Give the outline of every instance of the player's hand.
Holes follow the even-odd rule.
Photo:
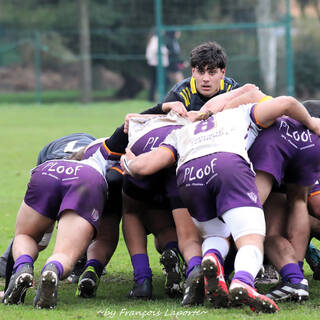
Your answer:
[[[126,148],[126,152],[125,154],[121,156],[120,160],[120,164],[123,171],[127,174],[131,174],[129,167],[129,162],[136,157],[132,151],[128,148]]]
[[[188,118],[193,122],[203,120],[209,119],[208,118],[213,114],[209,111],[205,112],[203,111],[189,111],[188,114]]]
[[[141,114],[135,113],[130,113],[126,115],[124,123],[124,133],[128,134],[129,127],[129,123],[130,119],[134,117],[137,117]]]
[[[162,109],[164,113],[167,113],[173,110],[181,116],[183,117],[187,117],[188,115],[187,111],[183,103],[179,101],[176,101],[172,102],[166,102],[162,104]]]
[[[204,104],[200,110],[202,112],[210,112],[213,114],[215,114],[225,109],[226,103],[225,99],[222,97],[217,96],[209,100]]]

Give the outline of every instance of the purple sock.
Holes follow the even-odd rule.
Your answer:
[[[282,267],[280,271],[280,274],[284,282],[289,282],[293,284],[296,284],[301,282],[304,278],[303,274],[300,269],[299,265],[295,263],[289,263]]]
[[[206,251],[204,255],[204,256],[210,253],[214,253],[217,257],[222,266],[224,265],[224,261],[221,254],[218,250],[214,249],[210,249]]]
[[[186,273],[186,276],[188,279],[189,275],[194,268],[195,266],[200,265],[201,265],[202,259],[202,257],[200,256],[193,256],[189,261]]]
[[[16,260],[13,269],[13,273],[17,272],[22,266],[22,265],[27,263],[32,265],[33,267],[34,262],[33,258],[29,255],[20,255]]]
[[[47,263],[45,265],[41,271],[42,274],[47,265],[52,264],[56,267],[58,275],[59,280],[61,280],[64,270],[63,266],[62,265],[59,261],[55,260],[54,261],[50,261]]]
[[[147,254],[137,254],[132,256],[131,257],[131,261],[134,271],[134,281],[140,284],[141,283],[147,278],[152,278],[152,272],[150,268],[149,261]]]
[[[302,261],[298,261],[298,266],[299,266],[301,273],[302,271],[303,277],[304,275],[304,267],[303,269],[304,262]]]
[[[177,249],[179,250],[178,246],[178,242],[174,241],[170,241],[172,242],[169,242],[166,244],[164,249]]]
[[[253,277],[249,272],[245,271],[239,271],[235,273],[232,280],[236,279],[241,281],[245,283],[253,288],[255,288],[254,283],[254,279]]]
[[[85,270],[88,266],[92,266],[95,270],[95,271],[100,279],[101,276],[103,271],[104,265],[99,261],[95,259],[91,259],[87,261],[85,266],[84,268]]]

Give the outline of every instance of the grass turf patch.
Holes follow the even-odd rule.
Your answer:
[[[26,185],[29,179],[29,170],[35,166],[38,153],[45,144],[64,135],[76,132],[87,132],[98,138],[111,135],[117,126],[122,124],[125,114],[129,112],[138,112],[150,107],[147,101],[134,101],[114,102],[89,104],[84,106],[76,103],[68,104],[55,104],[35,106],[34,104],[14,104],[10,105],[0,104],[0,128],[1,132],[0,165],[0,216],[2,222],[0,228],[0,254],[4,251],[13,236],[16,216],[18,210],[26,189]],[[148,248],[153,275],[154,301],[129,301],[126,297],[132,286],[132,269],[129,256],[122,235],[116,251],[107,268],[107,273],[101,279],[96,299],[80,299],[75,297],[76,285],[63,281],[59,283],[58,304],[56,310],[35,310],[32,305],[35,289],[29,289],[24,305],[12,306],[0,305],[0,319],[86,319],[166,319],[170,320],[185,319],[248,319],[258,317],[247,308],[249,307],[213,310],[207,302],[202,306],[191,308],[181,308],[179,300],[171,300],[164,293],[164,280],[159,262],[160,257],[154,248],[152,236],[149,236]],[[306,265],[306,275],[309,281],[310,289],[310,300],[303,304],[289,303],[279,303],[280,311],[275,315],[259,315],[258,319],[318,319],[320,300],[319,282],[312,280],[312,273]],[[42,267],[53,248],[54,236],[49,246],[39,257],[35,264],[35,277],[37,282]],[[260,289],[266,292],[268,287],[264,286]]]

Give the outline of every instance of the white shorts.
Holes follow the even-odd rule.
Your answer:
[[[209,237],[217,237],[228,238],[231,234],[231,232],[226,223],[222,222],[219,218],[214,218],[210,220],[202,222],[198,221],[197,220],[193,218],[193,220],[195,224],[198,229],[201,236],[205,239]]]
[[[222,217],[225,222],[230,230],[235,242],[239,237],[251,234],[257,234],[265,236],[266,232],[266,227],[264,213],[261,208],[253,207],[240,207],[238,208],[234,208],[224,213]]]
[[[223,222],[218,218],[215,218],[207,221],[201,222],[193,218],[193,220],[201,235],[204,239],[210,237],[217,237],[228,238],[231,234],[235,242],[239,237],[251,234],[259,234],[265,237],[266,230],[265,219],[263,210],[261,208],[253,207],[240,207],[238,208],[234,208],[225,212],[222,216]]]

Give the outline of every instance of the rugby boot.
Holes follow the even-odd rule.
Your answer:
[[[100,280],[93,266],[88,266],[84,272],[80,277],[77,288],[76,295],[77,296],[84,298],[91,298],[96,296],[96,293],[99,283]]]
[[[196,265],[189,275],[184,284],[184,294],[183,299],[181,303],[182,306],[191,306],[203,304],[204,300],[204,279],[202,269],[200,265]]]
[[[73,270],[67,279],[67,282],[71,284],[74,283],[78,283],[80,276],[84,271],[84,268],[86,264],[87,259],[86,255],[85,255],[78,259],[78,260],[75,265]]]
[[[239,306],[239,301],[241,304],[248,305],[252,311],[259,313],[259,312],[270,313],[276,313],[279,309],[275,302],[267,296],[260,294],[252,287],[239,280],[233,279],[229,288],[229,293],[231,305]]]
[[[178,251],[174,249],[167,249],[161,254],[160,262],[163,266],[163,272],[165,276],[165,292],[170,298],[181,297],[183,293],[184,271],[185,264],[183,259]]]
[[[131,291],[129,293],[127,297],[130,299],[152,299],[152,279],[150,278],[145,278],[143,282],[139,284],[138,282],[135,282],[133,287]]]
[[[227,286],[224,277],[224,272],[223,267],[216,255],[213,253],[209,253],[203,258],[201,266],[202,266],[202,271],[204,275],[205,294],[207,298],[213,305],[213,306],[217,308],[222,307],[227,307],[229,302],[229,294]]]
[[[275,268],[272,264],[265,264],[260,270],[258,274],[255,279],[255,284],[275,284],[279,283],[280,279],[280,278],[279,274]]]
[[[266,296],[276,301],[286,301],[293,300],[291,301],[301,302],[309,299],[309,290],[308,283],[307,279],[303,279],[300,283],[296,284],[293,284],[289,282],[282,282],[273,288],[271,290]]]
[[[57,293],[59,278],[57,269],[55,265],[50,262],[43,271],[40,280],[34,300],[34,307],[38,309],[44,309],[42,308],[52,309],[56,307],[57,303]]]
[[[3,301],[4,304],[19,304],[24,302],[24,298],[27,290],[29,288],[33,285],[33,267],[30,263],[26,263],[21,266],[21,268],[11,276],[8,287],[4,294]]]

